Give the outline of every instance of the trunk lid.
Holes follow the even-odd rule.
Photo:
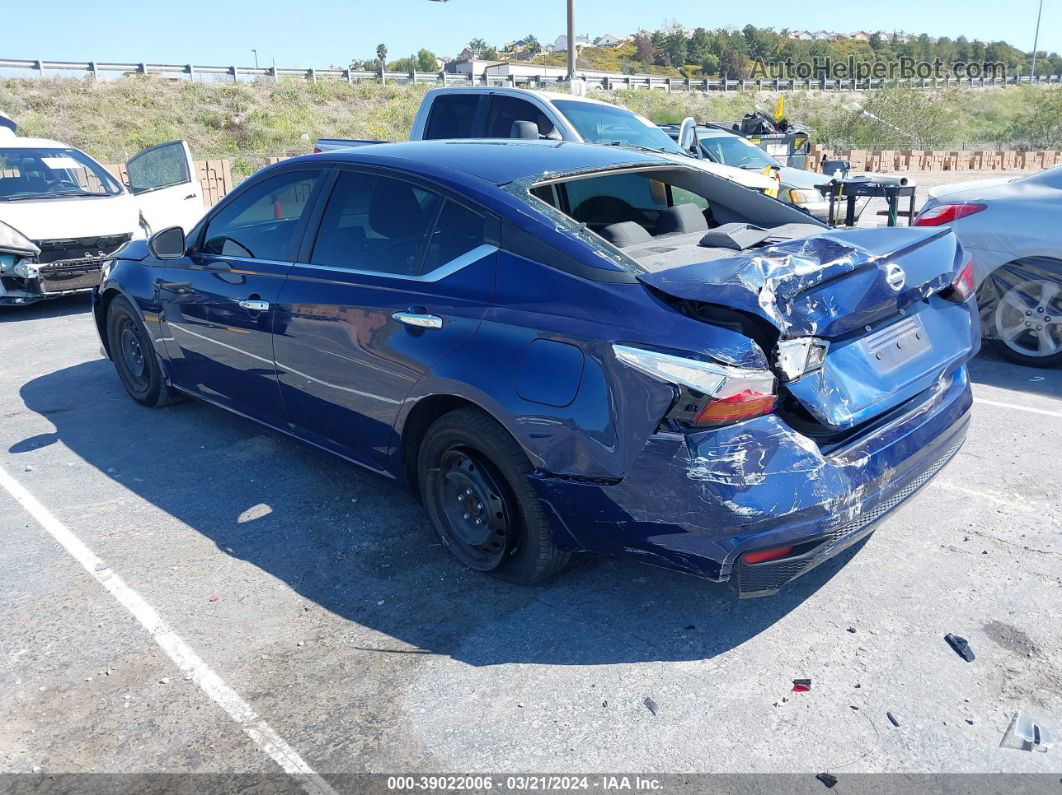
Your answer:
[[[643,274],[638,279],[658,291],[685,301],[727,307],[756,315],[772,324],[781,338],[816,337],[830,341],[823,367],[786,384],[785,388],[815,420],[831,430],[845,430],[885,412],[929,388],[941,375],[972,356],[978,347],[974,312],[966,305],[930,298],[949,286],[960,266],[961,249],[949,229],[892,228],[830,231],[815,236],[776,244],[735,256]]]

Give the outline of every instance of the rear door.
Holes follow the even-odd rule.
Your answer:
[[[137,200],[141,213],[153,232],[172,226],[181,226],[187,234],[203,214],[205,209],[197,170],[186,142],[178,140],[151,147],[137,154],[126,163],[129,188]]]
[[[273,341],[282,396],[295,432],[308,441],[375,468],[383,468],[398,407],[420,377],[474,333],[492,298],[496,255],[491,220],[485,212],[435,188],[389,172],[341,168],[319,216],[317,235],[291,270],[279,296]]]
[[[282,407],[273,356],[272,331],[276,315],[274,304],[296,256],[317,191],[329,172],[326,165],[294,167],[248,183],[217,208],[182,260],[168,261],[158,285],[166,336],[166,344],[174,375],[182,387],[242,414],[287,430],[286,413]]]

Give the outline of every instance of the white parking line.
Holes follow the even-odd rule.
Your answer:
[[[989,400],[983,398],[975,397],[974,402],[980,404],[1006,409],[1026,412],[1051,417],[1062,418],[1062,411],[1056,411],[1025,406],[1004,402]]]
[[[183,673],[199,686],[202,691],[225,711],[259,749],[269,756],[288,774],[297,778],[304,789],[312,795],[336,795],[335,791],[265,722],[239,694],[230,687],[196,654],[192,648],[163,621],[154,608],[132,589],[71,531],[43,506],[34,496],[0,467],[0,485],[74,558],[121,604],[138,620],[157,644]]]

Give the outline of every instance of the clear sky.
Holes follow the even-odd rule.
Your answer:
[[[471,38],[480,37],[495,45],[533,33],[545,44],[564,32],[566,0],[450,0],[444,3],[427,0],[302,0],[49,0],[38,14],[34,3],[13,1],[4,13],[5,34],[0,57],[31,59],[253,65],[255,47],[261,65],[320,67],[346,65],[352,59],[373,57],[377,43],[386,42],[391,60],[424,47],[443,55],[455,55]],[[576,30],[581,34],[626,33],[675,21],[690,27],[741,27],[748,23],[764,27],[840,31],[881,29],[1006,41],[1028,52],[1032,47],[1038,0],[885,0],[878,2],[799,0],[656,2],[649,0],[576,0]],[[1062,51],[1062,0],[1044,0],[1039,49]]]

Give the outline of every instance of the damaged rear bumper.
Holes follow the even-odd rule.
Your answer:
[[[720,429],[689,435],[658,433],[649,439],[627,476],[619,483],[591,483],[544,475],[533,478],[543,507],[550,516],[558,539],[570,538],[574,547],[616,554],[717,581],[732,581],[742,596],[768,595],[866,537],[879,522],[932,478],[958,450],[965,439],[972,399],[965,366],[944,375],[932,388],[898,412],[827,452],[774,414]],[[794,552],[777,561],[749,565],[741,559],[747,552],[792,545]]]

